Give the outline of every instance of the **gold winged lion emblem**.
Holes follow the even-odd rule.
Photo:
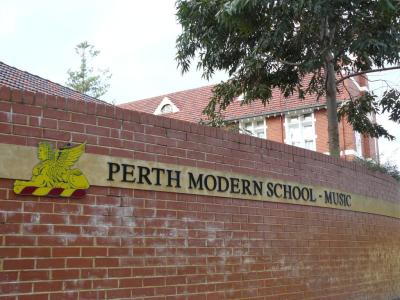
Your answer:
[[[72,167],[78,160],[85,150],[85,143],[72,147],[61,148],[55,150],[49,142],[39,142],[38,159],[41,161],[33,168],[31,180],[29,181],[16,180],[14,184],[14,193],[24,195],[49,196],[54,196],[80,198],[84,196],[89,186],[89,182],[81,171],[78,168],[72,169]]]

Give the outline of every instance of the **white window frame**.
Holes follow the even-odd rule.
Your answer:
[[[368,86],[360,86],[359,84],[354,77],[350,77],[350,79],[357,88],[359,91],[364,92],[368,92],[369,90]]]
[[[267,139],[267,129],[266,118],[264,117],[262,118],[257,118],[240,120],[239,123],[239,127],[243,132],[250,131],[251,135],[255,137],[257,137],[256,132],[259,128],[257,125],[257,122],[262,121],[263,121],[264,137],[263,139]],[[249,123],[250,121],[252,125],[250,129],[247,129],[245,126],[246,123]]]
[[[359,132],[355,131],[354,132],[354,139],[355,151],[355,155],[361,158],[363,157],[362,136]]]
[[[312,131],[315,133],[312,135],[313,143],[313,148],[308,150],[311,150],[316,151],[316,142],[317,138],[316,131],[316,121],[315,117],[314,112],[310,111],[311,112],[304,112],[300,114],[289,113],[285,115],[285,120],[284,124],[285,130],[285,138],[284,142],[287,144],[292,145],[292,141],[290,136],[289,133],[289,119],[293,117],[298,117],[300,123],[299,125],[301,136],[301,144],[297,147],[300,147],[306,149],[305,146],[305,139],[303,133],[303,124],[307,121],[304,121],[304,115],[311,114],[311,121]]]
[[[165,105],[171,105],[172,109],[172,112],[169,112],[172,113],[179,112],[179,110],[177,106],[167,97],[164,97],[160,103],[157,107],[153,114],[156,115],[161,115],[163,114],[162,109]],[[167,114],[169,114],[168,113],[164,113]]]
[[[243,93],[241,94],[237,97],[237,101],[243,101],[244,99],[244,94]]]

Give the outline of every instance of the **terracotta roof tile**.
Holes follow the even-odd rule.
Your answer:
[[[212,85],[168,94],[140,100],[134,101],[119,105],[120,107],[149,113],[153,113],[164,98],[167,97],[178,107],[180,111],[175,113],[165,114],[165,116],[173,118],[197,123],[201,119],[206,119],[202,112],[212,96]],[[305,99],[300,99],[296,93],[286,98],[283,95],[278,89],[274,89],[272,98],[269,103],[264,106],[260,101],[255,101],[247,105],[241,105],[242,102],[236,99],[229,105],[223,116],[227,119],[238,119],[277,112],[282,112],[299,108],[323,105],[327,102],[323,96],[318,99],[315,95],[306,95]],[[339,90],[338,97],[339,100],[344,100],[349,98],[347,91],[342,86]],[[350,92],[355,92],[354,83],[349,80],[345,83]],[[311,77],[307,77],[304,81],[308,81]]]
[[[106,102],[84,94],[67,87],[66,87],[25,71],[20,70],[14,67],[8,65],[0,61],[0,84],[11,88],[24,90],[36,93],[39,92],[50,95],[61,97],[69,98],[80,101],[86,101],[93,102],[106,103]]]

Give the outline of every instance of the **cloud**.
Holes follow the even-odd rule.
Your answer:
[[[389,131],[389,133],[395,136],[395,141],[388,141],[387,139],[381,138],[379,140],[379,146],[380,158],[382,163],[389,161],[396,164],[400,167],[400,128],[399,124],[389,120],[387,114],[377,116],[377,122]],[[392,71],[382,72],[371,74],[368,77],[373,80],[370,84],[371,90],[378,95],[381,96],[388,86],[399,89],[400,87],[399,83],[400,81],[400,73],[397,69],[397,71]]]
[[[111,7],[108,2],[100,1],[100,5],[95,6],[99,24],[89,40],[101,52],[95,63],[103,67],[108,67],[113,74],[110,90],[103,98],[113,100],[119,103],[150,97],[209,84],[206,80],[202,79],[199,71],[193,70],[183,76],[178,69],[175,59],[176,51],[175,47],[176,39],[181,30],[175,16],[176,11],[174,1],[169,0],[125,1],[115,1]],[[222,76],[216,75],[216,80]]]
[[[0,10],[0,37],[4,38],[4,37],[12,35],[16,30],[17,28],[17,20],[19,16],[19,14],[14,6],[12,6],[6,3],[2,3],[2,7]]]

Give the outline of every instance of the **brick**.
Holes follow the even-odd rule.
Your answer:
[[[55,268],[59,269],[60,268],[64,268],[65,266],[65,259],[63,258],[48,258],[44,259],[38,259],[36,262],[36,264],[37,268],[44,269],[48,269]]]
[[[4,271],[0,272],[0,282],[8,282],[17,281],[18,277],[18,272],[16,271]]]
[[[142,279],[136,279],[133,278],[129,279],[120,279],[119,281],[120,287],[141,287],[142,285]]]
[[[59,214],[79,214],[82,206],[79,204],[75,204],[65,203],[61,204],[55,203],[54,206],[54,213]]]
[[[100,126],[108,128],[117,128],[117,129],[121,128],[121,122],[122,121],[108,118],[98,118],[97,121],[97,125]]]
[[[71,113],[65,111],[48,108],[48,109],[43,110],[43,117],[46,118],[58,120],[70,121]]]
[[[103,256],[107,256],[107,248],[103,247],[91,247],[87,248],[82,248],[82,256],[89,257]]]
[[[0,142],[2,143],[20,145],[25,145],[27,144],[27,140],[26,136],[13,136],[6,134],[1,134],[0,132]]]
[[[62,246],[67,244],[67,241],[65,236],[38,236],[37,239],[37,245],[40,246]]]
[[[48,281],[46,282],[35,282],[33,288],[34,292],[40,292],[57,291],[62,290],[63,283],[60,281]]]
[[[82,113],[86,113],[87,109],[87,105],[86,101],[82,102],[82,101],[69,98],[67,99],[66,100],[67,104],[67,108],[66,109],[71,111],[73,112]]]
[[[30,270],[28,271],[21,271],[20,274],[19,280],[22,281],[34,281],[45,280],[49,280],[49,273],[48,271]]]
[[[106,293],[105,291],[104,291],[79,291],[79,299],[110,299],[105,297]]]
[[[80,254],[80,250],[79,248],[65,247],[54,247],[56,248],[52,248],[52,256],[55,257],[78,257]]]
[[[28,105],[25,103],[13,103],[12,105],[13,113],[20,114],[27,116],[41,116],[42,114],[42,108],[40,107]]]
[[[58,125],[58,121],[54,119],[46,118],[41,118],[41,127],[55,129],[57,129]]]
[[[78,226],[59,225],[55,225],[54,228],[54,234],[58,234],[71,235],[69,234],[75,235],[79,235],[80,233],[80,227]]]
[[[92,278],[90,279],[99,278],[106,278],[107,276],[107,269],[105,268],[91,268],[87,269],[82,269],[81,272],[81,277],[84,278]]]
[[[20,90],[15,89],[11,89],[11,98],[10,98],[12,102],[22,102],[22,91]]]
[[[6,270],[10,270],[29,269],[33,269],[34,265],[34,260],[32,259],[4,259],[3,264],[3,269]]]
[[[131,268],[110,268],[108,271],[108,276],[111,277],[131,277],[132,273]]]
[[[71,116],[71,121],[75,123],[84,124],[88,124],[95,125],[97,124],[97,120],[96,116],[93,116],[84,114],[72,113]]]
[[[51,234],[53,230],[51,225],[43,225],[29,224],[25,224],[22,229],[23,233],[27,235],[33,235],[31,234],[38,235],[42,235]]]
[[[4,114],[4,116],[3,118],[5,122],[8,122],[11,116],[11,120],[10,124],[6,124],[2,124],[4,128],[7,125],[11,128],[12,127],[11,124],[28,125],[28,118],[26,115],[11,113],[13,114],[7,113],[9,114]],[[3,129],[3,133],[7,131]],[[8,132],[6,133],[12,133],[10,132],[12,131]]]
[[[44,129],[43,130],[43,137],[46,139],[51,139],[65,141],[70,141],[71,139],[71,132],[58,130],[54,130],[46,128]]]
[[[20,249],[19,248],[11,247],[1,247],[0,250],[0,257],[4,258],[9,257],[14,258],[19,256]]]
[[[58,124],[58,129],[60,130],[74,132],[82,132],[82,134],[85,130],[85,128],[84,124],[77,123],[64,121],[59,121]]]
[[[0,133],[9,134],[12,132],[12,125],[10,124],[4,123],[0,123]]]
[[[95,258],[95,266],[98,267],[118,267],[119,265],[119,259],[117,258]]]
[[[73,300],[78,299],[79,295],[79,292],[75,291],[64,291],[60,293],[51,293],[49,299],[52,300],[57,300],[61,299],[66,300]]]
[[[1,290],[3,295],[10,294],[26,293],[30,293],[32,290],[32,283],[27,283],[15,282],[11,284],[10,283],[2,284],[0,284],[0,290]]]
[[[93,280],[93,288],[98,289],[109,289],[118,288],[118,280],[116,279],[112,279],[106,278],[108,279]]]
[[[119,299],[126,298],[130,299],[131,297],[131,290],[129,289],[117,289],[115,290],[108,290],[106,295],[107,295],[106,299]]]
[[[23,247],[25,248],[21,248],[21,257],[50,257],[51,253],[51,249],[49,248],[37,247],[31,248],[33,247]]]
[[[29,246],[34,245],[35,241],[35,237],[33,236],[20,236],[17,235],[13,236],[5,236],[5,245],[8,246]]]
[[[61,214],[41,214],[40,219],[40,223],[43,224],[65,224],[66,222],[66,216]]]
[[[94,238],[92,237],[74,236],[67,236],[66,241],[67,239],[67,245],[70,246],[94,246]]]
[[[17,234],[21,233],[21,226],[18,224],[1,224],[0,229],[0,234]]]
[[[39,137],[39,138],[43,137],[43,132],[41,128],[36,128],[28,126],[16,125],[14,125],[13,128],[13,132],[15,135],[19,135],[33,137]]]
[[[0,99],[2,100],[9,101],[11,97],[11,93],[10,88],[7,87],[3,85],[1,85],[0,88]]]
[[[74,279],[78,279],[79,277],[79,270],[77,269],[69,269],[67,270],[53,270],[51,271],[51,275],[53,280],[59,280]]]
[[[70,258],[72,259],[67,259],[66,264],[67,268],[89,268],[93,266],[92,262],[92,258]]]
[[[104,136],[106,137],[110,136],[110,129],[105,127],[94,126],[90,125],[86,125],[86,133],[89,134],[100,136]]]

